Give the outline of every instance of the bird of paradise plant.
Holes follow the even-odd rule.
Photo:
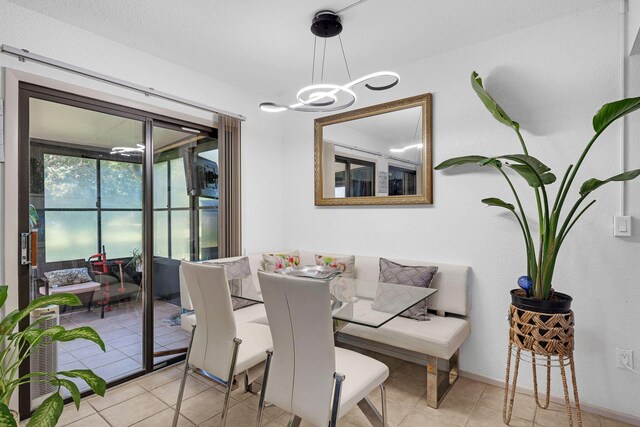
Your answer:
[[[42,382],[49,383],[58,388],[34,411],[26,427],[54,427],[63,412],[64,401],[60,393],[62,387],[67,388],[78,410],[80,405],[80,392],[76,384],[69,378],[76,378],[85,381],[96,394],[103,396],[106,388],[106,381],[89,370],[80,369],[56,372],[33,372],[20,376],[19,367],[34,351],[52,342],[66,342],[78,339],[84,339],[92,341],[105,351],[104,343],[95,330],[89,327],[82,327],[66,330],[63,326],[56,325],[43,330],[40,324],[49,318],[45,315],[20,331],[14,331],[21,320],[27,318],[34,310],[52,305],[60,305],[77,306],[83,304],[75,294],[61,293],[55,295],[45,296],[34,300],[23,310],[15,310],[7,314],[0,322],[0,426],[16,427],[17,425],[13,415],[8,406],[13,393],[22,384]],[[0,308],[2,308],[7,298],[8,286],[0,286]]]
[[[567,167],[554,200],[550,198],[546,187],[556,182],[556,177],[547,166],[530,154],[521,133],[519,123],[511,119],[483,87],[482,80],[475,71],[471,76],[471,86],[485,106],[497,121],[513,129],[520,143],[522,154],[509,154],[490,157],[479,155],[474,155],[452,158],[441,163],[434,169],[439,170],[465,164],[476,164],[482,167],[490,167],[496,170],[503,176],[515,199],[515,205],[494,197],[481,200],[487,205],[507,209],[516,217],[524,239],[526,251],[527,277],[523,286],[529,297],[540,300],[547,300],[553,297],[552,281],[559,252],[568,234],[580,218],[596,201],[592,200],[582,207],[585,201],[593,191],[610,182],[631,180],[640,175],[640,169],[632,170],[602,180],[594,178],[589,179],[582,184],[579,190],[579,197],[563,216],[564,205],[577,173],[590,150],[600,135],[616,120],[640,108],[640,98],[628,98],[603,105],[593,118],[592,123],[595,134],[588,143],[575,164]],[[505,168],[510,169],[525,180],[532,189],[536,202],[539,230],[538,243],[536,247],[529,222],[512,178],[505,172]]]

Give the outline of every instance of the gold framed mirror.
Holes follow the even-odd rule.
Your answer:
[[[432,95],[428,93],[316,119],[314,124],[315,152],[315,206],[373,205],[432,204]]]

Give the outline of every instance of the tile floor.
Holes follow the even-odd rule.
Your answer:
[[[110,312],[105,312],[105,319],[100,319],[100,309],[93,309],[89,312],[85,310],[78,310],[60,315],[60,324],[68,328],[83,326],[90,326],[98,332],[105,343],[107,352],[103,352],[98,346],[88,340],[78,340],[58,344],[58,370],[79,369],[90,369],[108,381],[123,377],[141,369],[142,347],[142,300],[116,303]],[[181,329],[179,325],[173,325],[168,321],[180,313],[180,307],[157,299],[154,303],[154,351],[166,350],[172,348],[187,347],[189,340],[189,334]],[[86,385],[82,382],[77,383],[87,389]]]
[[[388,364],[391,374],[386,383],[387,391],[388,422],[391,427],[406,427],[497,426],[502,425],[502,389],[464,378],[460,378],[437,410],[428,407],[426,402],[425,371],[423,367],[374,353],[366,353]],[[59,422],[59,426],[80,427],[170,426],[183,367],[182,364],[166,368],[108,391],[104,399],[96,396],[84,400],[79,411],[68,404]],[[179,426],[219,426],[223,396],[223,388],[196,374],[190,374],[185,391]],[[526,426],[554,427],[568,425],[563,406],[552,404],[548,410],[538,409],[531,396],[517,395],[510,425],[515,427]],[[227,426],[232,427],[254,426],[259,396],[243,392],[243,387],[239,387],[232,395]],[[266,409],[263,427],[285,427],[291,415],[274,406]],[[357,407],[346,414],[338,424],[343,427],[364,427],[370,425]],[[584,412],[582,425],[600,427],[629,426],[629,425]],[[380,401],[378,391],[371,393],[372,400],[379,407]]]

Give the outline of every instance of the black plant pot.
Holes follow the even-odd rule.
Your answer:
[[[513,306],[521,309],[541,313],[551,314],[568,313],[571,308],[572,297],[566,294],[558,292],[553,292],[553,298],[549,300],[540,300],[527,297],[525,292],[521,289],[514,289],[510,291]]]

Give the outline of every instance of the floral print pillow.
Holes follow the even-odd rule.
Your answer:
[[[295,251],[287,253],[274,253],[270,254],[268,253],[262,254],[263,258],[264,266],[265,271],[271,272],[289,267],[295,267],[300,265],[300,256],[298,251]]]
[[[342,277],[347,278],[355,278],[355,255],[341,257],[337,256],[329,255],[323,255],[315,254],[316,265],[321,266],[326,266],[338,269],[343,272]]]
[[[75,268],[45,272],[44,274],[49,283],[49,286],[53,288],[67,285],[84,283],[92,280],[86,267]]]

